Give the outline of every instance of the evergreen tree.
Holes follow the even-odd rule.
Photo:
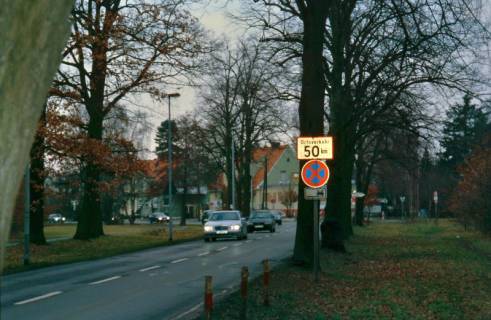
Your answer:
[[[458,164],[462,163],[465,157],[469,155],[475,145],[479,143],[487,129],[488,125],[487,117],[483,111],[474,104],[471,103],[471,98],[467,93],[463,99],[463,104],[458,104],[451,107],[447,113],[447,121],[444,126],[441,144],[445,151],[441,155],[441,162],[454,170]]]
[[[168,120],[164,120],[160,125],[157,130],[156,136],[154,140],[157,146],[155,150],[159,160],[167,159],[168,151]],[[179,139],[179,134],[175,120],[171,120],[172,140],[173,156],[179,151],[178,144]]]

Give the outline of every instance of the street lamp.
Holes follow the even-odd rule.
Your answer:
[[[169,209],[168,214],[171,218],[172,190],[172,140],[171,117],[171,98],[176,98],[181,95],[178,93],[171,93],[167,94],[163,94],[163,97],[168,97],[168,207]],[[169,222],[169,240],[172,241],[172,218]]]

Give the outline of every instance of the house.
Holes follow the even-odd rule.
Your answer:
[[[297,200],[298,176],[299,164],[295,152],[290,146],[286,145],[273,144],[271,147],[256,148],[253,152],[253,162],[251,165],[252,185],[252,195],[253,193],[252,206],[253,209],[260,209],[264,208],[271,209],[278,209],[291,214],[295,214],[297,209]]]
[[[120,213],[123,215],[130,215],[134,207],[137,213],[143,218],[147,217],[153,212],[160,211],[175,217],[180,217],[184,209],[187,218],[197,218],[205,206],[206,208],[208,190],[207,186],[188,186],[185,194],[184,188],[173,183],[171,208],[169,205],[168,180],[167,175],[168,166],[166,162],[155,159],[153,160],[146,160],[144,166],[144,175],[137,179],[138,181],[128,183],[124,189],[127,196],[127,200]],[[174,169],[176,164],[174,163]]]
[[[253,150],[251,167],[250,170],[252,178],[251,185],[251,209],[276,209],[281,210],[290,215],[295,215],[297,210],[298,178],[299,163],[294,151],[290,146],[273,143],[272,147],[265,147],[257,148]],[[227,183],[226,174],[221,173],[214,184],[209,185],[208,192],[208,209],[222,209],[224,204],[226,203],[225,199],[227,192]]]

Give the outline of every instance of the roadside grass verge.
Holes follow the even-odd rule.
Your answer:
[[[201,238],[203,234],[201,225],[190,225],[183,227],[175,226],[173,233],[173,242],[169,244],[168,240],[167,225],[111,225],[104,227],[105,236],[92,240],[84,241],[71,239],[62,241],[52,242],[46,246],[30,245],[30,263],[27,267],[22,264],[23,248],[22,244],[7,248],[5,267],[3,273],[5,274],[27,270],[46,266],[102,258],[149,248],[184,242]],[[59,226],[49,226],[45,228],[47,238],[73,237],[75,230],[75,225],[61,225]]]
[[[347,243],[348,255],[323,251],[321,257],[322,274],[319,282],[314,284],[311,271],[290,265],[285,265],[273,270],[271,284],[271,307],[262,306],[261,278],[251,282],[248,309],[248,319],[324,320],[335,319],[491,319],[491,239],[474,232],[465,232],[460,226],[449,220],[440,220],[437,226],[434,222],[398,223],[375,223],[369,226],[355,229],[355,236]],[[216,306],[213,319],[238,319],[240,307],[240,293],[235,293]]]

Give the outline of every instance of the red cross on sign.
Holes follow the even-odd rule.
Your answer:
[[[314,188],[319,188],[325,185],[329,179],[330,173],[329,169],[325,162],[318,160],[310,160],[302,167],[301,174],[302,181],[309,187]]]

